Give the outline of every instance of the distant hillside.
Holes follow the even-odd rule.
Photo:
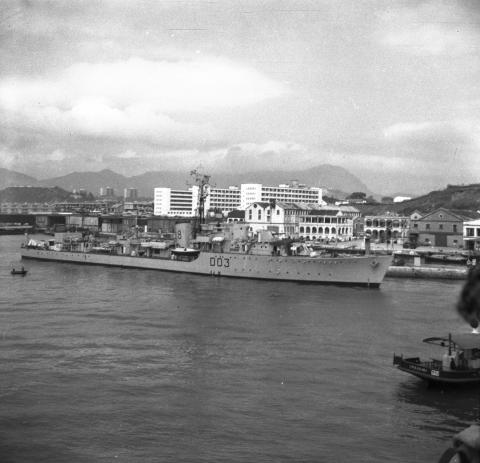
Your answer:
[[[472,184],[470,185],[448,185],[446,189],[431,192],[425,195],[394,205],[403,213],[410,214],[416,210],[423,212],[428,212],[441,207],[452,210],[467,211],[475,211],[480,210],[480,184]]]
[[[348,194],[357,191],[363,191],[368,195],[373,194],[364,183],[345,169],[329,165],[323,165],[310,169],[291,171],[261,171],[242,173],[216,173],[211,176],[211,184],[217,187],[226,187],[243,183],[261,183],[267,185],[276,185],[296,180],[306,185],[342,191]],[[125,187],[136,187],[142,196],[153,196],[154,187],[166,186],[174,188],[186,188],[192,180],[188,172],[183,173],[163,171],[145,173],[141,175],[126,178]]]
[[[11,175],[10,183],[3,185],[0,181],[0,188],[17,185],[39,185],[49,187],[57,186],[68,191],[84,189],[98,197],[101,186],[114,188],[116,195],[121,196],[124,188],[137,188],[140,196],[153,198],[153,191],[155,187],[187,188],[192,182],[189,172],[156,171],[130,177],[126,177],[107,169],[97,172],[76,172],[63,176],[38,181],[32,177],[24,176],[23,180],[17,177],[17,173],[4,169],[6,179]],[[223,187],[245,183],[261,183],[267,185],[276,185],[296,180],[304,184],[344,192],[348,194],[358,190],[370,195],[372,194],[365,184],[348,171],[340,167],[329,165],[321,165],[313,168],[291,171],[260,171],[244,173],[229,172],[217,173],[211,176],[212,186]]]
[[[38,185],[37,179],[21,173],[2,168],[0,168],[0,190],[12,186],[34,186]]]
[[[40,184],[47,187],[51,187],[56,186],[68,191],[78,190],[82,188],[98,197],[101,187],[109,187],[114,188],[117,195],[122,195],[124,189],[128,183],[127,178],[110,170],[106,169],[98,172],[74,172],[64,176],[47,179],[39,181]],[[153,196],[153,190],[150,195]]]
[[[480,217],[479,211],[480,209],[480,184],[473,184],[471,185],[448,185],[446,189],[431,192],[425,195],[406,201],[400,203],[386,204],[365,204],[355,205],[363,215],[367,215],[384,214],[388,212],[395,212],[405,215],[410,215],[416,210],[422,213],[427,213],[442,207],[458,214],[473,218]]]
[[[50,188],[40,187],[9,187],[0,191],[0,202],[29,203],[45,203],[66,201],[72,198],[72,193],[57,187]]]

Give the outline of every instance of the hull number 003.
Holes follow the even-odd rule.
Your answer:
[[[209,263],[211,267],[222,267],[226,268],[230,267],[230,258],[228,257],[210,257]]]

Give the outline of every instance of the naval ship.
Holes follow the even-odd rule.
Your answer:
[[[393,258],[387,255],[333,256],[312,251],[305,243],[295,243],[288,240],[268,240],[261,232],[254,240],[230,240],[218,235],[211,237],[208,242],[203,236],[191,241],[188,246],[179,239],[172,242],[164,241],[120,240],[100,244],[79,237],[63,236],[62,242],[57,238],[41,242],[30,240],[21,247],[21,258],[26,259],[36,259],[63,262],[158,270],[207,275],[274,280],[280,280],[379,287]],[[182,236],[188,224],[178,224],[176,234]],[[242,226],[231,227],[233,232]]]
[[[146,269],[229,277],[364,286],[375,288],[381,285],[393,257],[386,255],[345,255],[321,253],[313,250],[306,244],[288,239],[280,239],[268,230],[260,231],[254,237],[247,223],[225,224],[220,228],[204,223],[204,204],[207,182],[201,177],[197,220],[192,223],[179,223],[175,225],[175,235],[169,239],[150,239],[124,238],[101,242],[92,235],[55,234],[55,238],[40,242],[28,240],[21,247],[21,257],[25,259],[35,259],[84,264]]]

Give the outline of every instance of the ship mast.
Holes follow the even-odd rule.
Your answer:
[[[198,195],[198,204],[196,217],[195,224],[195,232],[199,232],[201,228],[201,224],[205,223],[205,202],[208,195],[208,190],[210,178],[210,175],[206,175],[201,173],[198,169],[193,170],[189,173],[193,178],[194,184],[199,188]]]

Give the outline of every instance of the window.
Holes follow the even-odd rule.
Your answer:
[[[250,208],[249,213],[249,220],[252,220],[252,211]]]
[[[473,237],[474,235],[474,228],[466,228],[466,236]]]
[[[262,216],[262,213],[260,209],[258,211],[258,220],[261,220]]]
[[[425,226],[426,230],[430,230],[430,225],[428,222]]]
[[[453,232],[456,233],[457,233],[457,226],[455,223],[453,226]]]
[[[443,230],[443,224],[439,224],[439,230]]]

